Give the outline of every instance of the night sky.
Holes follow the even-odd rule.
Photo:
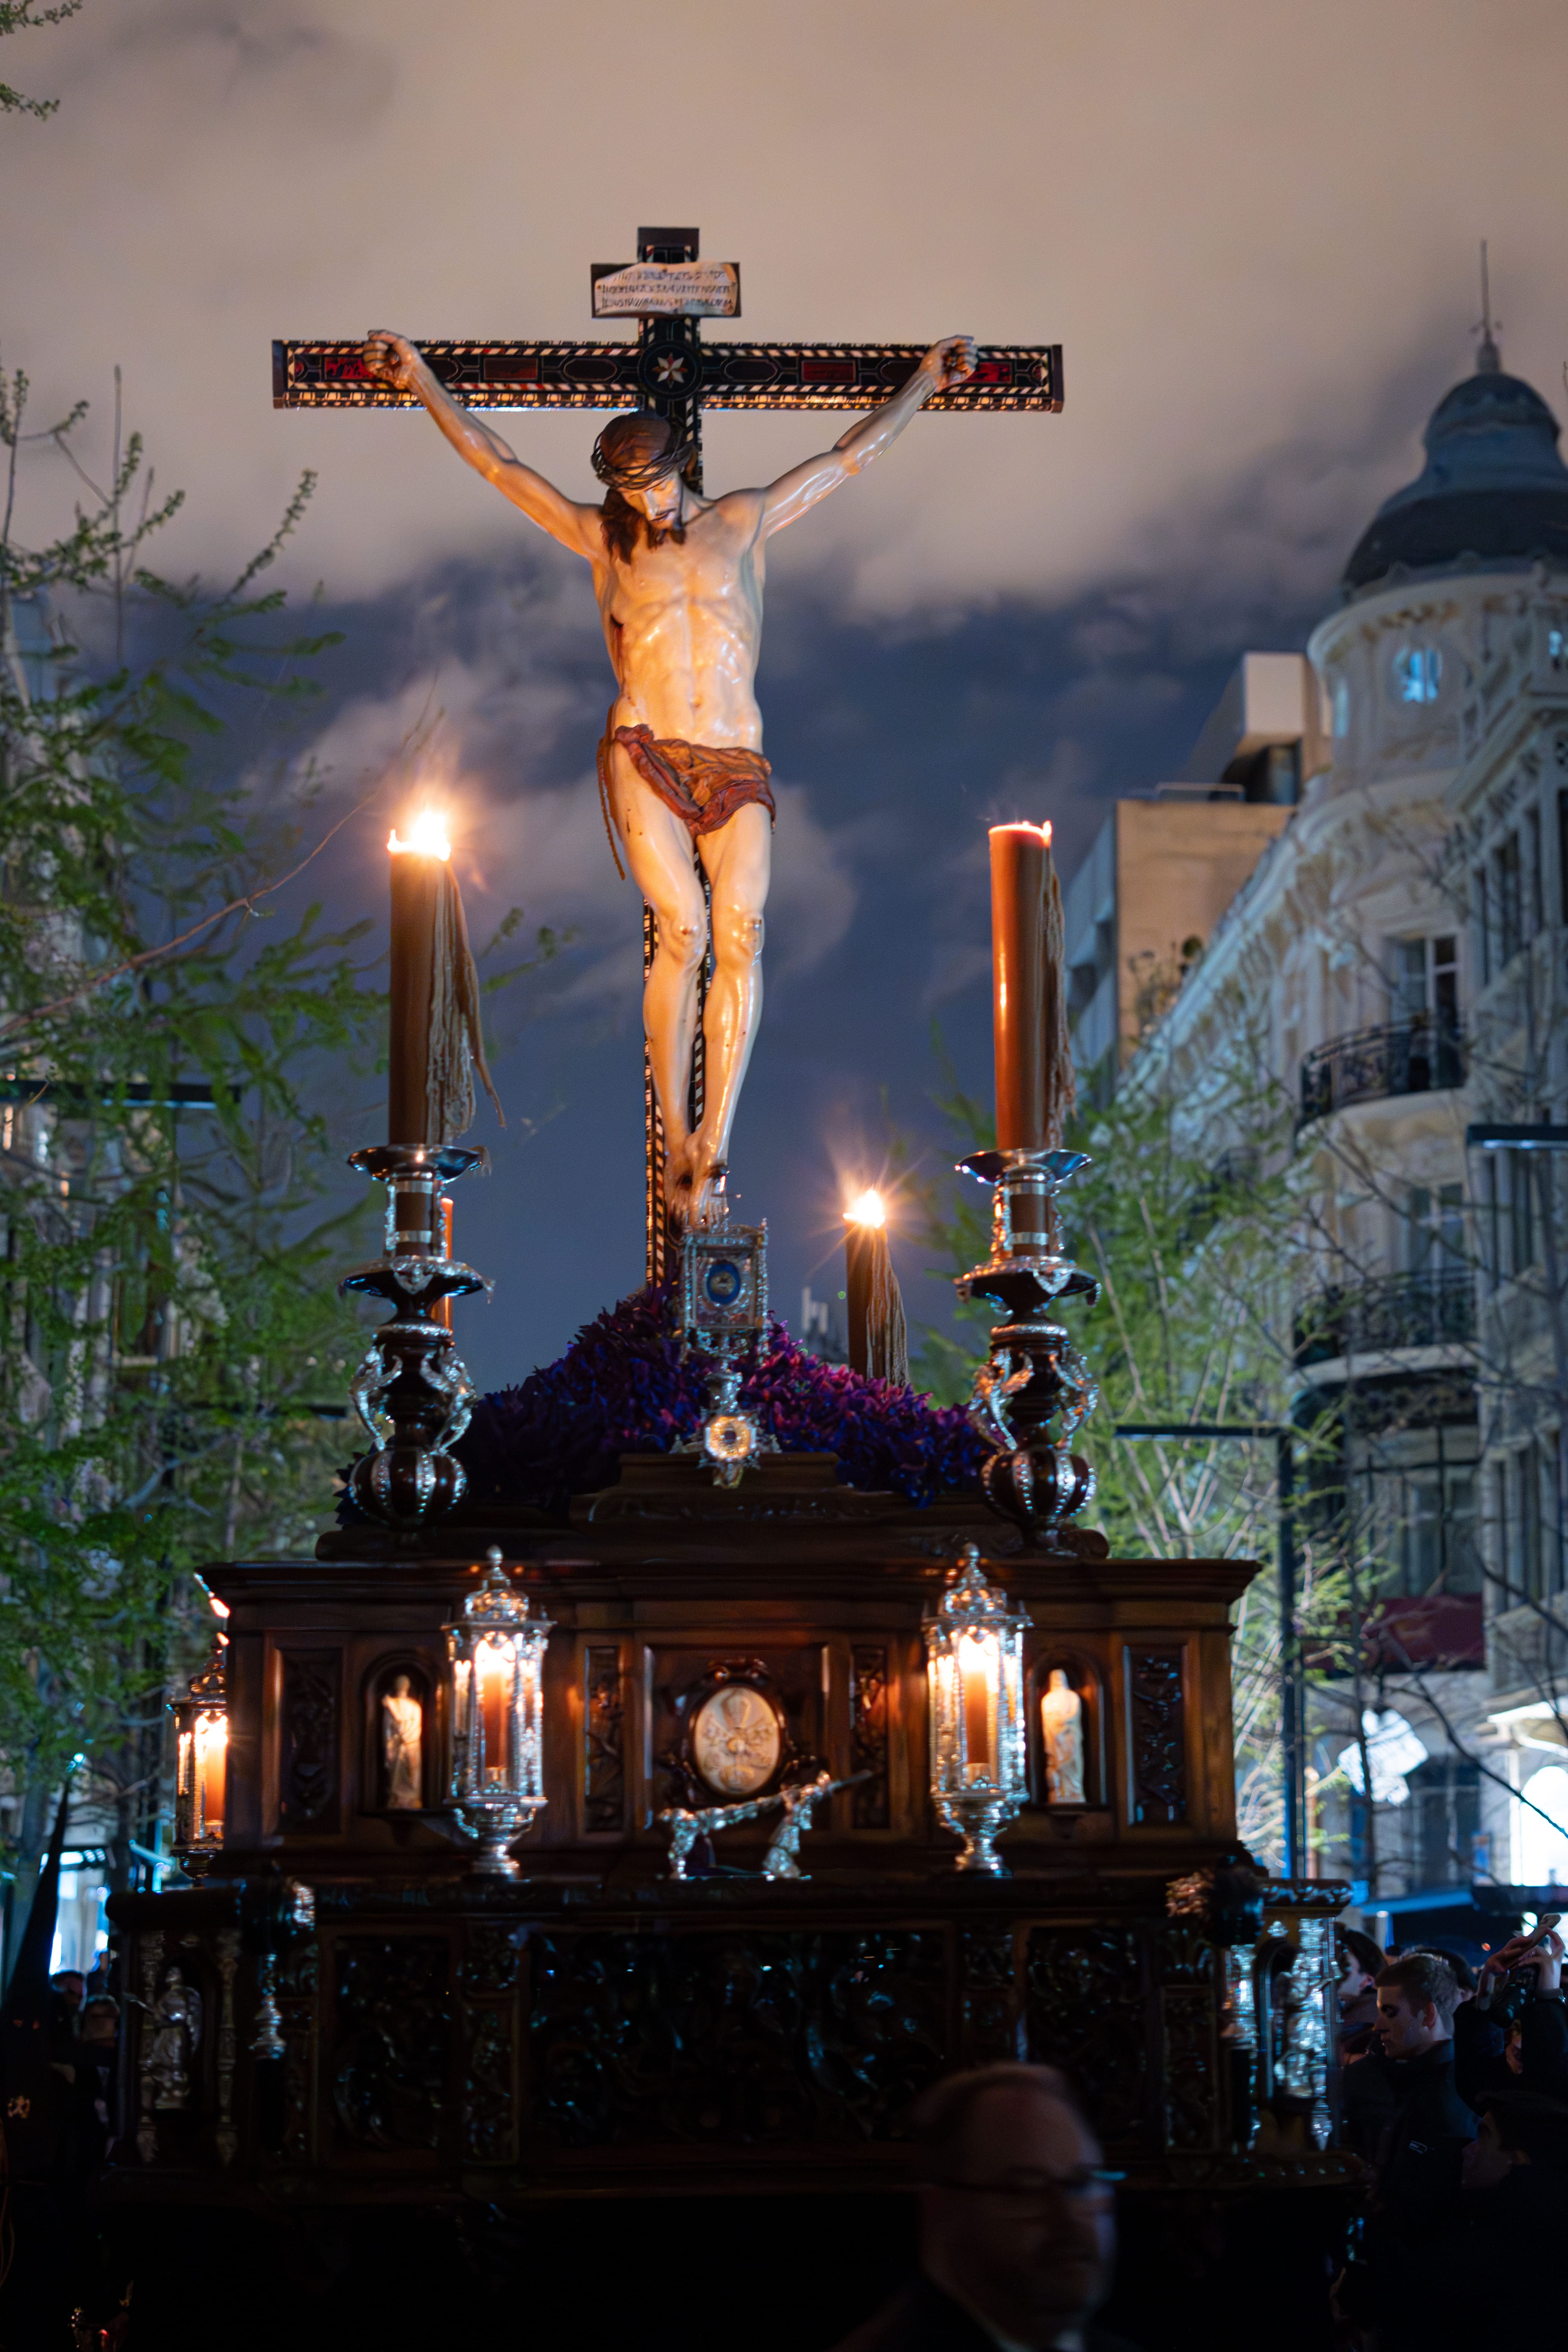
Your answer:
[[[28,235],[8,240],[0,357],[33,378],[36,423],[89,395],[100,449],[116,362],[163,487],[188,490],[163,568],[232,570],[268,531],[303,466],[321,478],[285,573],[347,635],[295,773],[325,769],[328,813],[380,786],[316,869],[333,913],[381,912],[386,831],[409,782],[398,749],[422,714],[434,720],[425,767],[458,811],[458,870],[479,942],[510,905],[577,937],[551,968],[497,1002],[497,1075],[510,1125],[477,1122],[496,1171],[458,1196],[462,1252],[498,1279],[495,1304],[460,1309],[464,1353],[486,1386],[520,1376],[641,1276],[638,902],[610,865],[592,766],[611,686],[586,573],[461,467],[422,416],[274,413],[267,349],[273,335],[586,333],[589,262],[630,257],[639,221],[700,223],[705,255],[742,262],[745,335],[1062,341],[1068,394],[1060,417],[922,418],[870,475],[772,546],[761,696],[780,803],[764,1016],[732,1153],[740,1213],[770,1220],[775,1306],[794,1318],[803,1282],[834,1290],[843,1190],[881,1171],[892,1124],[932,1169],[946,1160],[933,1025],[965,1086],[987,1090],[985,822],[1050,816],[1069,874],[1111,799],[1175,772],[1238,654],[1300,646],[1372,509],[1415,470],[1426,415],[1471,361],[1478,240],[1489,236],[1505,362],[1559,405],[1568,310],[1559,257],[1568,186],[1568,20],[1559,5],[1141,0],[1093,13],[1068,5],[602,5],[590,12],[475,0],[456,15],[395,0],[256,0],[240,16],[204,0],[92,0],[72,24],[5,45],[5,78],[63,101],[56,121],[0,128],[0,205]],[[720,417],[708,427],[709,484],[767,479],[843,428],[829,419]],[[523,457],[583,498],[598,417],[497,418]],[[29,477],[24,520],[39,533],[70,509],[71,478],[48,457]],[[380,1138],[374,1087],[341,1106],[343,1149]],[[917,1317],[942,1309],[908,1243],[900,1262]]]

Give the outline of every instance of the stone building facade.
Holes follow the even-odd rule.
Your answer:
[[[1293,1135],[1288,1155],[1299,1213],[1290,1389],[1311,1481],[1307,1523],[1341,1544],[1366,1631],[1359,1678],[1312,1684],[1308,1782],[1320,1865],[1357,1880],[1369,1905],[1425,1924],[1469,1906],[1471,1883],[1533,1884],[1568,1870],[1568,1616],[1563,1604],[1565,1161],[1547,1147],[1568,1117],[1568,1025],[1563,1021],[1568,906],[1568,485],[1552,414],[1530,386],[1506,373],[1489,334],[1475,373],[1453,387],[1428,421],[1423,472],[1381,508],[1347,562],[1337,602],[1309,641],[1328,730],[1306,736],[1298,802],[1121,1072],[1121,1085],[1175,1081],[1203,1150],[1232,1156],[1250,1141],[1216,1125],[1205,1080],[1246,1007]],[[1372,1775],[1370,1810],[1352,1785]]]

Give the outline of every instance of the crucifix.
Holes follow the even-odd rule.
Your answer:
[[[701,262],[696,228],[641,228],[635,264],[595,266],[591,279],[594,317],[639,319],[638,337],[602,341],[418,341],[378,330],[363,341],[274,342],[273,402],[279,407],[424,406],[459,453],[535,521],[591,562],[617,690],[599,750],[599,779],[612,852],[624,856],[644,897],[646,1196],[648,1280],[663,1278],[671,1233],[722,1223],[730,1131],[760,1012],[762,937],[773,805],[754,695],[765,541],[876,458],[920,409],[1059,411],[1063,403],[1060,346],[978,347],[965,335],[931,345],[703,342],[700,319],[740,316],[739,268]],[[703,411],[715,408],[875,412],[826,452],[764,488],[704,495],[700,436]],[[593,462],[608,492],[602,506],[572,501],[522,463],[476,411],[574,407],[620,412],[596,442]]]

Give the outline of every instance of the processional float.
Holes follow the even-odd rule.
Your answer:
[[[483,1454],[449,1303],[486,1285],[453,1251],[448,1187],[478,1156],[462,1142],[482,1057],[459,891],[438,832],[393,838],[392,1139],[354,1160],[389,1192],[384,1255],[345,1285],[389,1307],[352,1385],[368,1442],[348,1473],[345,1513],[309,1559],[217,1563],[204,1574],[226,1611],[226,1646],[181,1714],[183,1889],[115,1898],[121,1979],[137,2005],[121,2090],[132,2122],[105,2185],[111,2204],[246,2191],[279,2209],[345,2210],[374,2188],[500,2210],[584,2198],[887,2188],[902,2182],[910,2101],[952,2067],[1027,2056],[1070,2073],[1135,2200],[1225,2200],[1343,2183],[1333,2116],[1332,1921],[1344,1888],[1269,1878],[1237,1841],[1228,1660],[1231,1608],[1256,1571],[1235,1559],[1119,1559],[1079,1519],[1095,1489],[1079,1438],[1097,1391],[1061,1315],[1096,1292],[1068,1253],[1063,1215],[1084,1156],[1063,1141],[1070,1094],[1059,897],[1044,826],[992,831],[996,1144],[963,1164],[993,1194],[991,1254],[959,1286],[998,1314],[973,1400],[973,1433],[886,1381],[811,1365],[768,1318],[764,1229],[720,1217],[670,1242],[652,1180],[650,1266],[669,1277],[583,1335],[612,1369],[622,1339],[685,1417],[583,1492],[538,1459],[509,1492],[495,1407]],[[686,399],[850,406],[888,396],[889,362],[837,347],[700,346],[692,319],[649,319],[639,345],[435,346],[451,383],[518,405]],[[899,1428],[904,1486],[852,1482],[837,1452],[798,1437],[829,1394],[847,1429]],[[345,346],[284,346],[279,397],[349,404],[384,396]],[[1059,353],[1001,352],[977,405],[1060,406]],[[654,268],[695,261],[695,233],[643,232],[638,260]],[[219,2023],[198,2048],[180,2045],[174,1978]]]

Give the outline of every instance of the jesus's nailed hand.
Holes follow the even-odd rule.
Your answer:
[[[420,352],[408,338],[389,331],[374,330],[368,336],[363,348],[363,363],[372,375],[393,389],[405,393],[415,390],[414,377],[422,363]]]
[[[921,369],[934,379],[931,390],[937,393],[947,392],[964,381],[973,373],[977,348],[974,338],[967,335],[954,335],[943,339],[932,346],[921,362]]]

